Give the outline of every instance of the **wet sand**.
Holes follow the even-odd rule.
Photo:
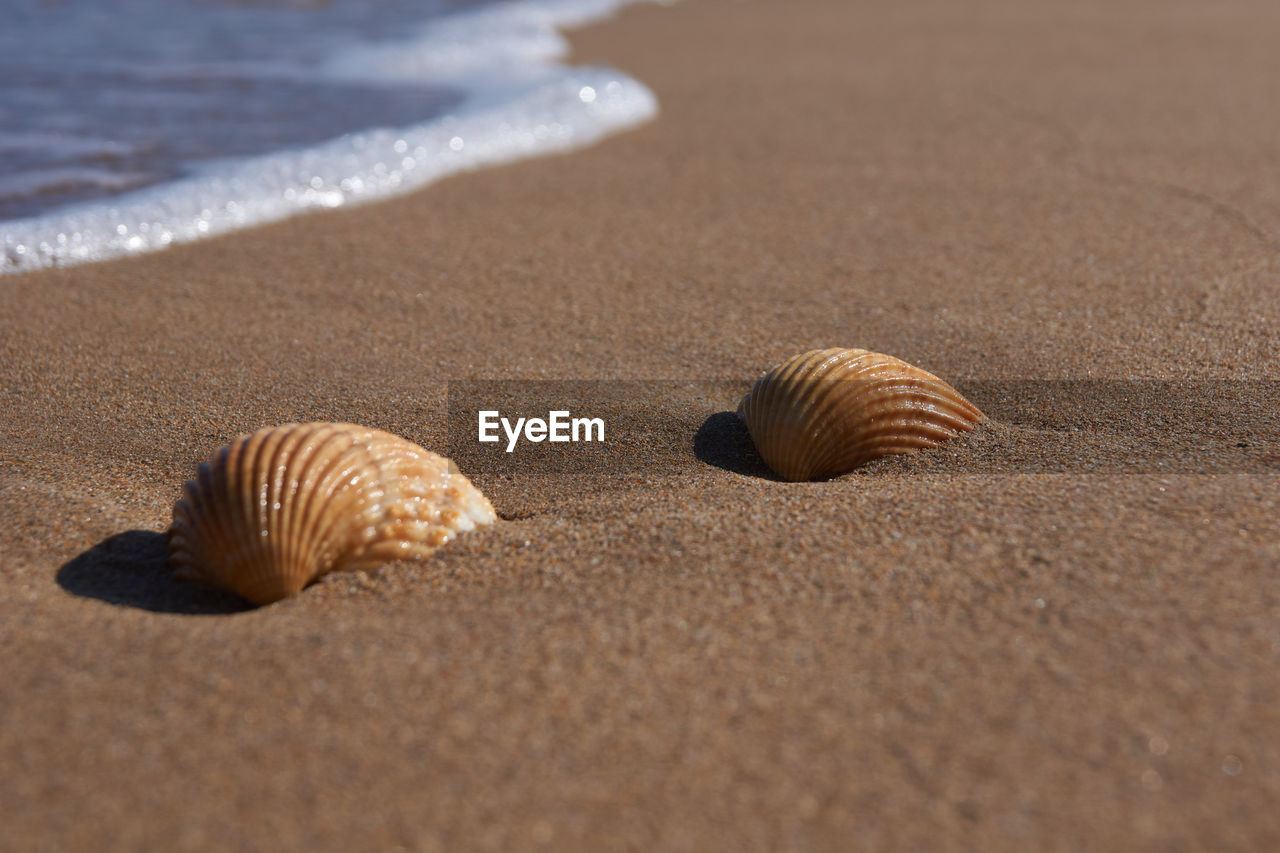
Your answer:
[[[453,178],[397,201],[307,217],[138,259],[0,279],[0,766],[1,847],[16,849],[939,849],[1272,849],[1280,840],[1280,474],[1272,464],[1280,342],[1280,114],[1274,110],[1279,13],[1266,3],[917,4],[694,0],[672,7],[642,6],[573,36],[576,59],[623,68],[656,90],[661,118],[586,151]],[[465,380],[626,380],[671,393],[628,408],[616,451],[578,468],[476,456],[464,468],[504,517],[422,563],[327,579],[294,598],[258,611],[168,578],[161,530],[193,464],[238,433],[290,420],[350,420],[447,448],[449,383]],[[941,452],[890,460],[824,483],[781,484],[755,462],[728,412],[762,369],[799,350],[834,344],[887,351],[957,383],[1087,380],[1044,416],[1007,395],[988,407],[992,423]],[[1115,434],[1182,441],[1156,395],[1102,393],[1150,381],[1224,383],[1261,454],[1212,466],[1118,466]]]

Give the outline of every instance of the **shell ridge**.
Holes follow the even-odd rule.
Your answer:
[[[920,412],[928,412],[931,416],[950,423],[960,430],[969,428],[984,417],[980,411],[953,388],[939,379],[914,382],[895,388],[895,392],[911,402],[911,408]]]
[[[262,573],[270,563],[272,544],[268,535],[271,519],[269,502],[270,482],[257,475],[268,466],[277,446],[288,433],[265,431],[260,430],[243,439],[244,454],[248,464],[242,468],[242,483],[246,484],[240,491],[243,498],[249,503],[244,516],[247,522],[251,520],[253,527],[251,533],[256,544],[251,554],[252,566],[256,573]]]
[[[351,436],[331,425],[320,423],[308,423],[297,426],[297,441],[276,464],[281,476],[282,503],[288,502],[289,510],[281,527],[282,541],[289,543],[310,543],[307,573],[312,574],[316,571],[317,547],[314,543],[317,507],[332,498],[329,491],[320,487],[328,473],[341,462],[351,445]]]
[[[885,385],[864,430],[854,446],[863,459],[937,447],[973,426],[972,419],[951,410],[950,406],[955,394],[954,389],[937,379],[927,380],[909,378]]]
[[[797,424],[790,442],[780,431],[775,441],[791,448],[791,458],[787,464],[790,469],[805,478],[822,467],[832,455],[839,437],[833,434],[830,426],[836,421],[835,412],[844,398],[837,380],[824,379],[813,384],[804,408],[796,413],[803,425]]]
[[[353,472],[373,467],[376,473],[371,482],[376,483],[381,473],[369,457],[367,441],[370,430],[350,424],[303,424],[305,433],[299,442],[303,451],[299,458],[286,460],[287,497],[292,505],[292,524],[284,540],[290,551],[298,575],[293,592],[300,590],[326,574],[342,568],[336,559],[342,548],[334,542],[342,535],[342,530],[359,524],[366,508],[363,491],[369,487],[370,477],[359,476],[356,483],[351,482]]]
[[[293,494],[290,479],[290,462],[298,454],[298,446],[303,443],[310,434],[302,424],[291,424],[274,431],[281,436],[275,444],[266,464],[270,466],[264,473],[264,479],[268,486],[268,503],[267,510],[268,526],[277,528],[279,543],[276,547],[277,552],[283,552],[294,536],[297,523],[297,514],[303,501],[292,500]]]
[[[331,433],[323,424],[301,423],[266,431],[282,435],[281,440],[275,443],[263,475],[269,477],[274,495],[270,507],[272,520],[269,538],[273,540],[271,551],[264,555],[269,562],[264,565],[263,583],[278,583],[282,596],[295,593],[310,583],[316,572],[318,544],[309,534],[312,502],[320,496],[307,488],[306,479],[300,475],[314,466],[324,450]]]
[[[262,553],[269,545],[264,543],[258,520],[258,489],[255,484],[255,474],[261,433],[240,435],[227,446],[225,463],[214,466],[225,478],[211,493],[219,514],[225,521],[217,540],[204,543],[204,551],[217,562],[215,575],[220,579],[231,577],[245,577],[248,585],[255,587],[263,565],[269,565],[269,555]]]
[[[825,444],[836,444],[845,438],[847,420],[864,415],[869,398],[875,387],[862,379],[854,378],[845,379],[825,378],[813,383],[814,394],[822,393],[821,403],[813,407],[811,433],[825,435]]]
[[[190,520],[187,508],[187,498],[190,493],[189,484],[184,487],[184,496],[175,503],[172,522],[166,534],[166,544],[170,559],[175,568],[185,568],[190,569]]]
[[[376,475],[372,482],[377,482],[381,473],[368,453],[367,435],[357,427],[342,428],[318,429],[318,441],[308,443],[308,456],[303,467],[294,473],[303,475],[293,490],[302,497],[297,500],[299,525],[290,539],[311,543],[307,578],[303,586],[336,569],[337,553],[342,549],[334,543],[341,534],[340,527],[358,524],[365,514],[363,489],[367,487],[369,478],[360,474],[361,469],[373,468]],[[354,473],[357,482],[352,482]]]
[[[266,598],[287,590],[289,586],[289,573],[272,572],[272,566],[282,558],[278,540],[269,533],[277,520],[264,503],[268,500],[269,482],[262,475],[267,472],[275,450],[281,439],[287,436],[287,431],[259,430],[237,438],[232,445],[240,463],[234,467],[238,478],[232,490],[225,493],[231,499],[228,507],[239,522],[239,527],[228,544],[236,558],[223,569],[238,578],[253,598]]]
[[[368,546],[379,541],[376,533],[371,542],[365,542],[364,531],[371,526],[379,531],[390,521],[388,513],[390,506],[399,500],[399,493],[407,474],[405,466],[417,460],[403,448],[406,442],[390,434],[352,426],[358,433],[347,453],[336,459],[316,485],[314,492],[335,495],[340,492],[353,492],[349,502],[357,505],[355,511],[346,514],[326,513],[323,519],[316,514],[316,527],[312,535],[326,543],[323,565],[315,577],[334,571],[358,570],[365,566],[375,567],[389,560],[364,560],[362,556]],[[350,483],[351,475],[362,470],[359,484]],[[367,483],[376,483],[371,489]]]
[[[352,559],[365,545],[365,531],[371,527],[378,531],[386,518],[387,496],[386,482],[388,471],[394,476],[394,470],[381,467],[374,469],[378,475],[372,481],[378,485],[372,488],[365,487],[366,477],[359,475],[361,482],[358,487],[350,483],[352,473],[359,470],[365,460],[352,460],[353,464],[344,468],[335,482],[338,491],[368,489],[359,494],[354,502],[358,504],[358,512],[352,514],[348,521],[331,515],[320,530],[330,547],[328,571],[353,570]],[[338,526],[346,524],[345,531],[339,531]],[[377,538],[377,531],[372,539]]]
[[[237,439],[232,445],[235,458],[234,464],[228,465],[228,473],[234,480],[229,493],[236,496],[237,502],[229,506],[229,515],[238,525],[237,538],[244,545],[231,552],[240,568],[257,570],[264,560],[261,530],[257,522],[258,489],[255,482],[255,467],[258,449],[252,435]]]
[[[876,388],[876,364],[868,358],[872,354],[864,350],[832,350],[822,351],[822,357],[813,361],[822,372],[812,371],[812,382],[799,384],[801,389],[809,385],[808,396],[819,398],[820,402],[812,404],[809,409],[810,427],[804,441],[811,448],[805,465],[795,470],[804,480],[839,463],[842,455],[841,447],[848,443],[847,423],[863,417]]]
[[[822,392],[825,398],[821,411],[822,421],[814,420],[811,431],[826,436],[821,443],[821,452],[814,455],[803,477],[807,479],[823,474],[843,465],[855,466],[866,460],[861,452],[846,463],[848,445],[851,441],[850,426],[866,418],[879,395],[884,365],[875,358],[876,354],[862,349],[842,350],[838,349],[828,350],[822,362],[826,373],[812,378],[813,395]]]
[[[227,553],[225,549],[213,550],[209,541],[211,535],[224,540],[234,537],[236,527],[234,519],[220,500],[209,500],[208,508],[213,522],[202,537],[201,550],[203,555],[199,569],[203,575],[222,578],[227,560]],[[228,446],[219,455],[216,463],[210,466],[210,495],[230,493],[231,487],[227,472],[233,462],[232,448]]]
[[[447,463],[433,453],[423,458],[411,453],[399,442],[386,442],[386,451],[378,455],[386,471],[394,472],[394,476],[382,478],[386,485],[373,513],[367,517],[367,524],[381,530],[387,525],[405,524],[407,520],[395,518],[393,507],[403,507],[406,513],[412,515],[415,498],[404,493],[414,490],[409,483],[422,483],[443,473],[447,474]],[[375,567],[398,560],[423,558],[436,549],[432,546],[413,543],[409,549],[382,547],[388,543],[375,535],[371,540],[351,538],[340,559],[344,566],[356,570]],[[428,487],[426,491],[429,495],[433,491]]]
[[[312,423],[300,423],[283,426],[279,429],[290,433],[288,440],[279,447],[278,455],[272,460],[273,477],[278,483],[278,500],[282,507],[278,515],[278,534],[281,540],[281,547],[303,534],[314,494],[306,490],[297,474],[312,464],[318,449],[317,445],[323,443],[324,432],[322,426]]]
[[[167,534],[167,544],[171,554],[177,555],[174,559],[189,568],[193,560],[191,550],[194,531],[192,527],[192,506],[199,503],[199,492],[194,481],[188,480],[183,487],[183,495],[174,505],[172,515],[173,519]],[[201,467],[207,467],[206,463],[201,463]]]
[[[869,457],[875,455],[876,451],[889,447],[902,446],[920,448],[934,447],[955,437],[960,433],[945,426],[926,421],[921,422],[893,421],[874,426],[866,431],[854,448]]]
[[[176,532],[178,541],[182,547],[180,554],[185,564],[191,571],[200,572],[200,565],[203,561],[198,557],[200,532],[194,521],[198,508],[204,504],[203,497],[212,481],[212,475],[209,463],[203,462],[197,466],[196,477],[184,484],[184,499],[180,499],[174,508],[174,525],[171,529],[171,534]]]
[[[761,376],[749,397],[755,404],[750,406],[749,422],[768,423],[768,428],[763,431],[762,442],[768,446],[762,449],[762,454],[779,460],[773,467],[787,469],[786,478],[793,479],[797,473],[812,471],[828,453],[819,439],[822,431],[813,427],[827,418],[822,392],[825,388],[809,388],[797,379],[807,373],[823,378],[843,362],[842,351],[834,349],[812,351],[783,364]]]

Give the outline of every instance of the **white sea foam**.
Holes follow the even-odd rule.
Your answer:
[[[465,100],[447,114],[414,126],[365,130],[313,146],[205,164],[188,177],[104,200],[79,204],[41,216],[0,223],[0,273],[92,262],[157,249],[279,219],[310,209],[337,207],[406,192],[451,173],[588,145],[608,134],[648,120],[656,113],[656,100],[645,86],[614,70],[560,66],[567,44],[556,27],[576,26],[609,13],[630,0],[520,0],[436,20],[400,41],[348,48],[326,60],[318,72],[335,80],[443,85],[465,92]]]

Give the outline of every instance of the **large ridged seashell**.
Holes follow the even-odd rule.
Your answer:
[[[169,561],[178,575],[228,589],[256,604],[267,604],[293,594],[329,571],[369,569],[391,561],[421,559],[459,534],[496,520],[491,503],[446,459],[392,434],[351,424],[308,423],[267,428],[235,440],[198,466],[196,479],[186,483],[183,497],[176,502],[168,535]]]
[[[806,352],[793,357],[761,377],[742,401],[738,410],[763,461],[782,478],[794,481],[818,479],[844,473],[875,457],[934,447],[976,426],[985,416],[951,386],[930,373],[891,356],[860,349],[833,348]]]

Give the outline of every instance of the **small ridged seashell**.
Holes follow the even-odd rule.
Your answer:
[[[931,374],[894,357],[861,349],[833,348],[806,352],[792,357],[759,379],[738,410],[763,461],[782,478],[794,481],[817,479],[844,473],[873,458],[936,446],[976,426],[984,417],[981,412],[952,387]]]
[[[495,521],[492,504],[446,459],[392,434],[351,424],[309,423],[268,428],[240,437],[198,466],[196,479],[186,483],[183,497],[175,503],[168,538],[169,559],[177,575],[231,590],[255,604],[266,604],[292,595],[322,575],[332,571],[369,569],[391,561],[421,559],[460,533]]]

